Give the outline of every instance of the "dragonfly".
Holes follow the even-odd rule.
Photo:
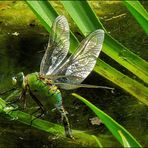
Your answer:
[[[49,106],[52,106],[58,110],[62,117],[63,124],[65,132],[66,137],[73,138],[72,132],[66,110],[64,108],[61,94],[60,89],[68,90],[75,89],[81,87],[97,88],[97,86],[84,84],[81,84],[88,75],[90,74],[94,67],[97,59],[100,53],[104,39],[104,31],[101,29],[96,30],[90,34],[84,39],[82,41],[77,48],[73,54],[69,55],[68,53],[70,45],[70,31],[69,27],[68,22],[65,16],[61,15],[54,20],[52,25],[49,37],[49,41],[40,65],[40,71],[29,74],[25,76],[23,72],[19,72],[16,76],[12,77],[12,83],[15,87],[21,88],[21,94],[19,98],[21,100],[26,100],[26,93],[28,93],[34,101],[38,104],[40,108],[42,113],[49,109]],[[46,104],[42,103],[41,99],[46,99]]]

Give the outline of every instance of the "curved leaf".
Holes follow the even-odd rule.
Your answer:
[[[135,18],[140,25],[148,36],[148,14],[146,10],[144,8],[139,1],[128,1],[127,0],[123,1],[123,2],[128,9]]]
[[[79,95],[78,95],[74,93],[72,95],[74,96],[83,102],[97,115],[110,131],[123,146],[124,146],[125,142],[124,144],[125,141],[123,141],[123,137],[121,137],[120,133],[121,131],[123,136],[124,136],[131,147],[141,147],[141,146],[132,135],[119,124],[109,116],[101,110],[87,100]]]

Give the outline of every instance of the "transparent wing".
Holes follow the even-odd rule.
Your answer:
[[[69,42],[69,26],[67,20],[64,16],[58,16],[55,20],[51,28],[51,32],[50,32],[48,45],[44,55],[41,62],[40,67],[40,74],[42,74],[46,75],[47,73],[50,74],[54,71],[63,60],[66,56],[68,52],[70,43]]]
[[[65,77],[57,79],[56,82],[66,83],[71,84],[79,84],[88,76],[95,66],[97,57],[98,57],[101,50],[104,38],[104,31],[100,29],[99,29],[90,34],[87,38],[82,41],[79,46],[75,53],[63,64],[57,68],[57,70],[52,74],[59,75],[65,75]],[[61,88],[65,89],[69,89],[69,87],[66,86],[68,85],[61,85]],[[72,88],[72,87],[70,88],[71,90]],[[74,86],[73,88],[75,88]]]

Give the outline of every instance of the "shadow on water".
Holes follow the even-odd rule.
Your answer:
[[[102,123],[100,126],[91,124],[90,118],[96,117],[95,116],[88,107],[70,95],[73,91],[85,97],[94,104],[112,117],[123,126],[136,137],[140,143],[146,146],[148,145],[146,138],[147,125],[146,124],[148,119],[147,116],[147,108],[141,104],[138,104],[136,100],[131,96],[104,78],[92,72],[85,81],[84,83],[88,84],[101,85],[115,87],[114,93],[108,90],[100,89],[79,89],[71,91],[62,91],[64,105],[66,109],[69,113],[69,117],[73,128],[78,129],[92,133],[97,135],[102,136],[102,140],[104,145],[109,146],[119,146],[119,145]],[[39,24],[34,24],[34,21],[30,21],[28,26],[25,26],[25,30],[21,25],[17,27],[11,31],[11,27],[6,26],[2,23],[0,23],[0,28],[4,30],[0,35],[0,90],[6,90],[11,87],[11,77],[18,72],[22,71],[26,74],[37,71],[39,71],[40,62],[44,52],[39,52],[45,49],[48,41],[48,33],[40,26],[35,26]],[[0,115],[0,147],[32,147],[32,145],[39,145],[36,147],[48,147],[50,144],[50,147],[58,147],[58,141],[54,141],[52,136],[48,134],[15,121],[10,120],[2,115]],[[50,117],[50,121],[57,123],[61,123],[60,115],[53,113]],[[30,101],[27,106],[35,105]],[[102,56],[103,59],[107,59],[103,54]],[[48,116],[44,117],[48,120]],[[113,27],[114,24],[111,23]],[[127,45],[129,44],[127,40]]]

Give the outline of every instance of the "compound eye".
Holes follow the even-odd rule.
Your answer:
[[[12,77],[12,84],[15,85],[16,85],[17,82],[16,77]]]

